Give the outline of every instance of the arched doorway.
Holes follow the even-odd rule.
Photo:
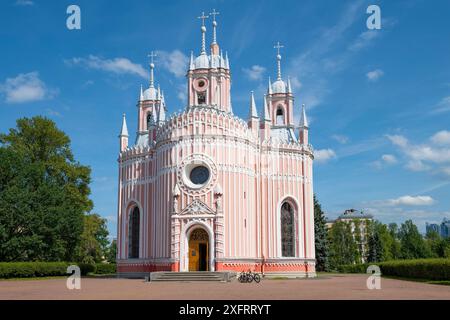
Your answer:
[[[189,271],[209,271],[209,238],[208,234],[204,229],[200,228],[195,228],[191,233],[189,239],[189,255],[188,253],[189,261]]]

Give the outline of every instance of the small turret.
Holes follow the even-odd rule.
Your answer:
[[[252,131],[255,136],[258,135],[259,123],[259,117],[258,117],[256,105],[253,91],[251,91],[250,105],[248,119],[248,125],[249,127]]]
[[[126,150],[128,146],[128,140],[129,136],[127,126],[125,112],[123,115],[123,119],[122,124],[121,131],[119,135],[120,143],[120,152],[122,152]]]
[[[308,138],[309,132],[309,127],[306,115],[305,104],[303,104],[302,107],[301,115],[299,125],[299,142],[302,144],[306,144],[306,146],[309,142],[309,136]]]

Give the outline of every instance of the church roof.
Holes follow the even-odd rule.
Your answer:
[[[157,89],[153,87],[148,87],[143,93],[143,100],[157,100],[157,95],[158,97],[157,90]]]
[[[271,129],[270,135],[273,141],[276,141],[286,143],[298,142],[297,138],[292,128],[284,127],[275,127]]]
[[[287,92],[287,88],[286,83],[281,79],[279,79],[273,83],[272,86],[272,93],[285,93]]]

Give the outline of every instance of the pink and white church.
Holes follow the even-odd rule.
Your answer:
[[[155,84],[153,54],[150,66],[150,79],[148,88],[141,90],[137,108],[138,125],[135,143],[131,146],[124,114],[120,136],[118,206],[117,260],[118,274],[124,277],[143,277],[154,271],[240,271],[250,269],[268,276],[315,277],[315,256],[313,198],[313,150],[308,141],[309,129],[304,104],[300,110],[300,122],[294,123],[294,97],[289,79],[285,82],[282,77],[280,47],[278,43],[276,82],[269,83],[262,105],[258,109],[252,91],[249,98],[249,117],[245,120],[234,115],[232,107],[230,62],[227,54],[223,55],[216,37],[217,22],[215,10],[212,14],[212,41],[207,52],[205,20],[208,16],[202,15],[200,55],[192,55],[186,68],[187,104],[183,112],[168,115],[163,91]]]

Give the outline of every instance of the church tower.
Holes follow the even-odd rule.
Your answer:
[[[214,10],[210,14],[213,18],[212,26],[213,30],[213,39],[210,48],[209,56],[206,51],[206,32],[205,19],[210,17],[204,14],[197,18],[202,20],[201,30],[202,38],[200,55],[195,58],[192,52],[191,53],[189,68],[187,75],[188,81],[188,107],[199,106],[211,106],[224,111],[232,113],[230,93],[231,85],[229,62],[227,52],[224,57],[217,41],[216,31],[217,25],[216,16],[220,13]]]
[[[165,120],[166,108],[164,97],[159,86],[156,89],[154,78],[154,70],[155,66],[154,61],[156,55],[153,51],[149,54],[150,60],[150,75],[149,86],[144,92],[141,85],[141,88],[139,101],[137,105],[138,109],[138,121],[137,144],[148,137],[150,142],[154,141],[156,133],[156,126],[161,124]]]
[[[276,81],[272,84],[269,77],[269,83],[267,95],[267,102],[269,106],[269,110],[272,121],[272,125],[276,127],[294,128],[293,113],[294,98],[292,92],[289,77],[287,83],[282,79],[281,66],[281,58],[280,49],[284,47],[278,42],[274,47],[277,51],[276,61],[277,59],[277,76]]]

